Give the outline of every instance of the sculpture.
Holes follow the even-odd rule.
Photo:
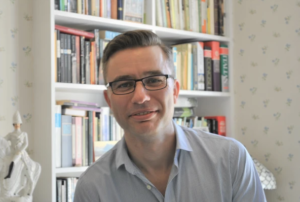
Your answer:
[[[13,121],[14,131],[6,135],[4,138],[0,137],[0,145],[1,149],[0,154],[0,202],[12,202],[10,201],[19,202],[32,202],[32,195],[38,179],[40,175],[41,171],[41,165],[31,159],[26,151],[28,144],[28,137],[26,132],[22,132],[20,128],[21,128],[22,121],[18,110],[13,117]]]

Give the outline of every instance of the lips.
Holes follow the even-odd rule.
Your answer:
[[[141,122],[147,121],[153,119],[157,114],[158,110],[141,110],[134,112],[127,117],[131,118],[136,121]]]

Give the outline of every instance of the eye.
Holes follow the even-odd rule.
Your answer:
[[[125,89],[130,88],[134,86],[134,82],[130,81],[120,81],[115,83],[115,88],[118,89]]]
[[[162,83],[164,81],[159,77],[152,77],[154,78],[149,78],[145,80],[146,85],[153,85]]]

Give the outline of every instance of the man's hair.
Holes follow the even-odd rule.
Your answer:
[[[159,46],[165,55],[166,57],[167,63],[171,71],[173,76],[175,76],[175,73],[173,61],[172,49],[163,44],[159,37],[154,33],[150,31],[144,30],[135,30],[133,31],[129,31],[119,35],[109,42],[104,50],[102,61],[103,65],[103,75],[105,84],[107,84],[107,78],[106,80],[107,72],[107,65],[109,61],[109,60],[113,55],[119,51],[127,49],[134,48],[153,46]]]

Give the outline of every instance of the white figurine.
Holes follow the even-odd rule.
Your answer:
[[[40,175],[41,169],[41,165],[31,159],[26,151],[28,144],[28,137],[26,132],[22,132],[20,128],[22,123],[22,121],[18,110],[13,117],[13,125],[15,129],[14,131],[8,134],[4,138],[0,138],[0,146],[4,148],[0,155],[0,196],[0,202],[12,201],[21,202],[32,202],[32,194],[38,179]]]

